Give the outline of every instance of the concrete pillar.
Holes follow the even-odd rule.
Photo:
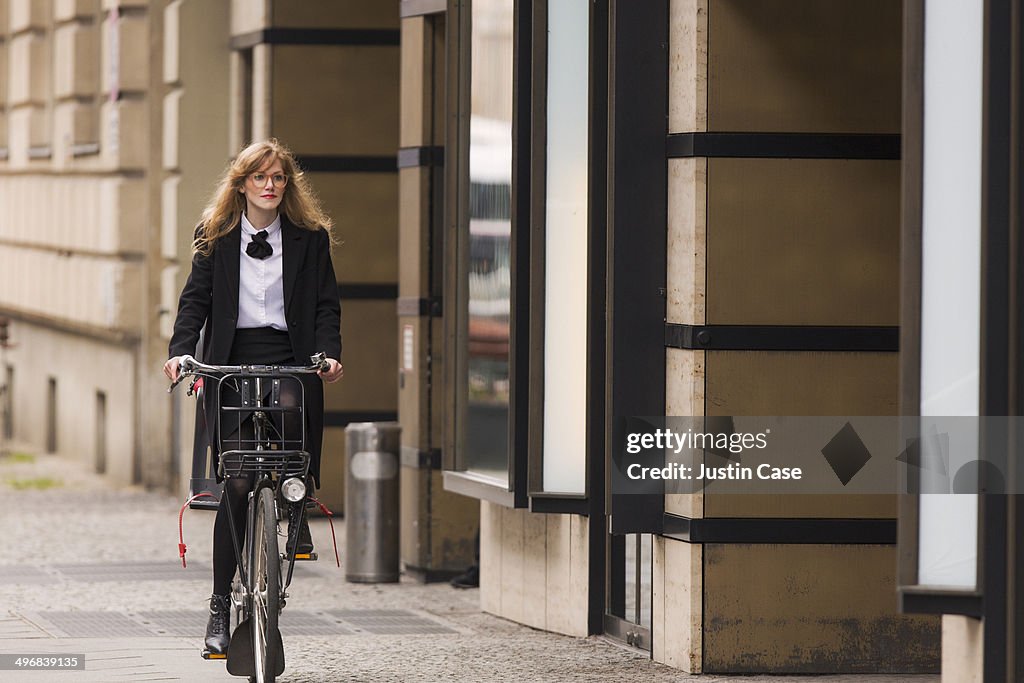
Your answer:
[[[345,458],[343,428],[351,421],[393,420],[397,414],[395,304],[398,276],[397,239],[398,179],[394,161],[398,147],[398,99],[399,85],[398,4],[363,0],[322,3],[281,0],[275,2],[232,0],[230,21],[234,56],[225,63],[230,65],[236,101],[226,119],[232,121],[231,136],[238,145],[269,136],[277,137],[295,153],[327,210],[334,220],[337,242],[332,255],[341,292],[345,380],[325,387],[326,426],[321,471],[320,499],[336,512],[343,508]]]
[[[897,325],[899,162],[883,160],[736,158],[669,159],[668,322],[702,325]],[[865,545],[689,544],[659,538],[655,547],[653,658],[693,672],[807,673],[936,670],[938,620],[896,614],[894,547]],[[886,3],[822,4],[807,0],[672,0],[670,16],[670,133],[897,133],[900,128],[900,10]],[[897,354],[671,350],[667,353],[666,410],[668,415],[884,415],[896,412]],[[665,511],[690,518],[895,518],[895,501],[891,498],[791,496],[668,496]]]
[[[399,415],[403,426],[402,489],[402,560],[408,573],[425,581],[446,578],[475,562],[475,537],[478,525],[478,502],[443,490],[440,447],[445,412],[439,379],[443,376],[442,329],[440,314],[434,303],[440,295],[441,209],[442,157],[444,141],[444,120],[441,95],[444,91],[444,14],[404,18],[402,23],[400,159],[399,180],[399,314],[397,335],[399,347]]]

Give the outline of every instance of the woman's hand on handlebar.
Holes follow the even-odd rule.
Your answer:
[[[325,362],[330,366],[325,370],[321,370],[317,373],[325,382],[332,383],[338,381],[344,376],[344,369],[342,364],[336,360],[328,358]]]
[[[171,382],[171,390],[181,381],[185,378],[181,376],[181,372],[188,373],[193,373],[196,368],[196,359],[186,353],[183,355],[177,355],[172,358],[168,358],[164,365],[164,373]]]
[[[175,382],[179,376],[180,366],[181,360],[186,356],[177,356],[171,358],[166,361],[163,367],[163,371],[165,375],[170,381]]]

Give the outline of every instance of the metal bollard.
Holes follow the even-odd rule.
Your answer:
[[[384,423],[354,423],[346,426],[346,441],[347,463],[345,497],[346,553],[346,581],[362,583],[397,582],[399,578],[399,508],[400,500],[399,481],[400,425],[394,422]]]

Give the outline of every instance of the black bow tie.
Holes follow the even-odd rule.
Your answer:
[[[273,252],[272,246],[268,243],[267,238],[268,234],[267,230],[262,230],[253,235],[252,240],[246,247],[246,252],[248,256],[261,260],[270,256]]]

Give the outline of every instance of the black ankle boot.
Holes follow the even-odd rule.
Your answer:
[[[222,595],[212,594],[210,602],[210,614],[205,637],[205,646],[208,652],[214,654],[224,654],[228,647],[230,639],[230,600],[228,595]]]
[[[307,518],[303,516],[299,529],[296,553],[307,554],[312,553],[314,547],[313,544]]]
[[[298,528],[296,554],[311,554],[314,548],[308,523],[308,517],[304,516]],[[286,550],[290,555],[292,543],[297,539],[294,530],[295,522],[299,512],[298,506],[293,506],[291,513],[289,524],[289,538],[286,546]]]

